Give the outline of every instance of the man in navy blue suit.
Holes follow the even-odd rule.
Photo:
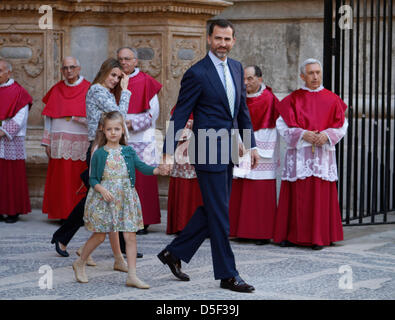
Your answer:
[[[229,204],[233,172],[233,165],[236,161],[233,151],[238,149],[238,128],[246,148],[251,150],[252,169],[256,166],[259,157],[256,150],[251,121],[246,103],[246,93],[243,76],[244,72],[241,63],[227,57],[236,41],[234,26],[228,20],[216,20],[210,25],[207,39],[210,50],[206,57],[187,70],[183,77],[177,103],[170,124],[172,130],[167,131],[163,152],[163,162],[160,166],[160,170],[170,171],[174,152],[181,132],[193,112],[193,140],[190,144],[190,162],[194,164],[203,200],[203,206],[198,207],[186,227],[158,256],[162,263],[167,264],[174,275],[182,281],[189,281],[190,277],[181,270],[181,260],[188,263],[206,238],[210,239],[215,280],[221,280],[220,287],[240,292],[251,292],[256,289],[244,281],[239,275],[229,240]]]

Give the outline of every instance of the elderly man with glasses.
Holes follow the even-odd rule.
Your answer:
[[[81,186],[80,174],[86,169],[86,152],[89,145],[86,121],[86,115],[85,96],[91,84],[80,75],[81,68],[79,61],[73,57],[67,57],[63,60],[61,69],[64,79],[60,81],[51,88],[42,100],[46,104],[42,113],[45,117],[45,126],[42,144],[49,159],[42,210],[44,214],[48,214],[48,219],[67,219],[74,206],[84,197],[83,193],[78,191]]]
[[[129,83],[128,88],[132,93],[126,118],[129,134],[129,139],[128,143],[135,149],[141,159],[146,163],[150,165],[156,165],[159,161],[156,149],[155,135],[156,121],[159,116],[160,107],[159,102],[158,95],[163,85],[149,75],[138,68],[138,52],[135,48],[125,47],[117,49],[117,58],[121,65],[124,73],[129,77]],[[156,176],[146,176],[136,171],[136,188],[141,202],[144,225],[144,229],[140,230],[137,234],[147,234],[149,225],[161,223],[161,218],[159,201],[158,182]],[[123,250],[123,239],[121,236],[121,247]]]

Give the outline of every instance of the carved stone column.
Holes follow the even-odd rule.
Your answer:
[[[123,46],[135,47],[139,53],[140,68],[164,84],[159,96],[161,111],[156,127],[163,131],[169,118],[169,112],[176,102],[181,78],[185,70],[206,54],[206,21],[218,14],[233,3],[220,0],[164,0],[150,1],[132,0],[128,1],[120,0],[109,1],[105,0],[52,0],[42,13],[38,12],[43,4],[40,0],[23,1],[4,0],[0,3],[0,56],[9,60],[14,68],[14,78],[26,88],[33,97],[34,103],[29,115],[27,142],[27,168],[30,194],[33,208],[41,208],[47,165],[47,158],[40,144],[43,128],[43,119],[41,115],[43,107],[42,98],[52,85],[61,79],[60,66],[63,57],[73,55],[81,61],[82,73],[88,80],[92,81],[102,62],[108,57],[116,55],[116,49]],[[169,179],[160,179],[161,206],[166,209],[167,183]],[[53,25],[48,29],[40,29],[39,21],[43,16],[52,14]]]

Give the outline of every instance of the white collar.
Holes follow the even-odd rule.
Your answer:
[[[67,86],[71,87],[78,86],[82,82],[84,78],[83,76],[79,76],[79,78],[76,82],[71,84],[72,83],[70,83],[66,80],[64,80],[64,82]]]
[[[258,91],[258,92],[251,94],[250,94],[245,95],[249,98],[259,97],[263,92],[266,88],[265,84],[263,82],[259,90]]]
[[[135,68],[133,73],[129,75],[129,79],[130,78],[137,76],[140,71],[139,68],[135,67],[137,68]]]
[[[14,79],[10,78],[8,81],[2,84],[0,84],[0,87],[6,87],[10,86],[14,83]]]
[[[211,59],[213,63],[216,67],[220,65],[222,65],[223,61],[225,63],[227,63],[227,56],[226,59],[224,61],[220,59],[211,52],[211,49],[208,54]]]
[[[308,88],[305,86],[301,87],[302,90],[306,90],[310,92],[318,92],[324,89],[324,88],[321,84],[320,87],[316,88],[318,89],[313,90],[309,88]]]

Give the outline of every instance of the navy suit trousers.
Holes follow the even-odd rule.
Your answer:
[[[196,170],[198,180],[203,200],[203,206],[198,207],[188,223],[177,238],[176,238],[168,245],[166,249],[183,261],[188,263],[206,238],[210,238],[212,256],[215,279],[227,279],[238,275],[236,268],[234,255],[229,242],[229,205],[233,174],[233,165],[228,165],[226,171],[214,172]]]

